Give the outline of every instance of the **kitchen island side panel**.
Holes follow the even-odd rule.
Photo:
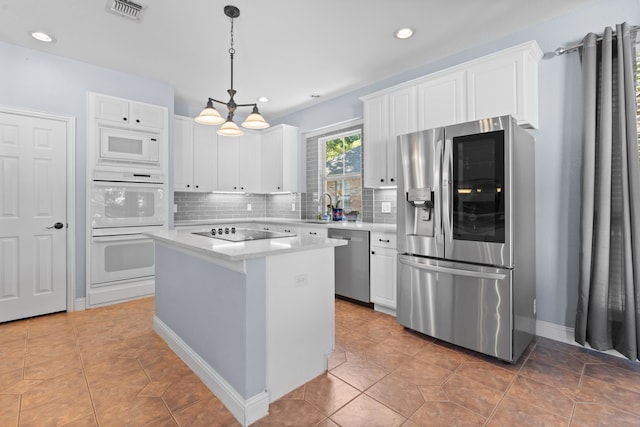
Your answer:
[[[249,266],[247,275],[161,245],[156,245],[156,291],[155,304],[156,316],[174,332],[232,386],[245,400],[266,390],[265,379],[266,375],[264,361],[266,352],[264,292],[264,278],[254,277],[264,271],[264,266]],[[251,260],[251,264],[264,263],[264,259]]]

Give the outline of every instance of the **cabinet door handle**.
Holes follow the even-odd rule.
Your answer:
[[[382,178],[381,177],[380,182],[384,182],[384,178]]]
[[[394,182],[394,178],[390,178],[390,182]]]
[[[136,123],[140,123],[140,120],[138,119],[136,119]]]
[[[385,240],[382,239],[378,239],[380,243],[381,242],[390,243],[390,240],[389,239]]]
[[[317,235],[317,232],[309,232],[310,235]]]
[[[190,188],[190,185],[188,184],[185,186],[188,188]]]
[[[375,251],[371,251],[371,254],[374,255],[375,255]]]
[[[195,188],[199,188],[199,185],[195,185]]]
[[[123,117],[123,121],[127,121],[127,117]]]

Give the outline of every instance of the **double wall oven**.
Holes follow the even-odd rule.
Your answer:
[[[90,238],[87,250],[87,306],[92,307],[153,294],[155,287],[154,243],[151,239],[144,236],[144,232],[166,228],[168,219],[167,208],[166,180],[162,166],[161,133],[145,132],[134,129],[111,127],[102,123],[97,128],[89,156],[89,183],[87,207]]]

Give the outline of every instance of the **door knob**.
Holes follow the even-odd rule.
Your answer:
[[[53,226],[46,227],[47,229],[51,229],[53,228],[58,229],[62,229],[64,226],[64,224],[60,222],[56,222]]]

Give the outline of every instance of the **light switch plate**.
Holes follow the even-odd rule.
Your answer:
[[[291,206],[291,211],[295,211],[296,210],[296,206],[295,203],[292,203]]]
[[[251,211],[252,210],[252,206],[249,202],[247,205],[247,211]]]
[[[384,213],[391,213],[391,203],[389,202],[382,202],[381,205],[381,212]]]

